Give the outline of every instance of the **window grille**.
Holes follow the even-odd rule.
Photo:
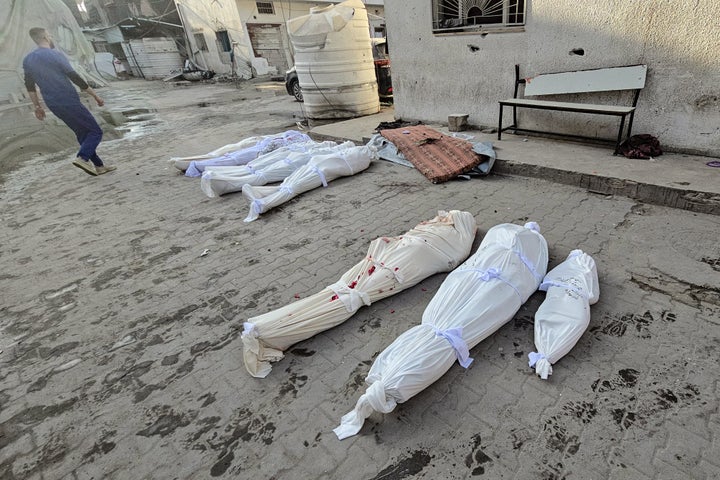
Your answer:
[[[495,28],[504,27],[523,26],[525,22],[525,8],[526,0],[433,0],[433,29],[435,33],[441,32],[490,30]]]
[[[273,2],[256,2],[256,6],[259,14],[268,14],[272,15],[275,14]]]

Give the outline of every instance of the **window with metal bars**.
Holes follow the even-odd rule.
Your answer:
[[[455,31],[485,31],[505,27],[523,26],[525,22],[525,8],[526,0],[433,0],[433,32],[438,33],[447,33]]]
[[[275,14],[273,2],[256,2],[256,6],[259,14],[268,14],[272,15]]]

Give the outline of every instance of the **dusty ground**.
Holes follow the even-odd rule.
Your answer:
[[[100,153],[119,170],[93,179],[69,165],[73,151],[34,160],[7,177],[3,189],[0,291],[0,478],[255,478],[298,479],[509,478],[524,479],[717,478],[720,474],[720,427],[717,373],[720,350],[720,276],[719,217],[645,205],[539,180],[497,176],[479,180],[432,185],[414,170],[378,161],[365,172],[305,194],[250,224],[243,223],[248,207],[240,195],[208,200],[199,189],[199,180],[181,177],[166,161],[170,156],[204,152],[251,135],[279,132],[295,124],[300,108],[278,85],[256,84],[176,87],[161,83],[123,82],[104,92],[109,108],[139,114],[126,137],[103,144]],[[400,294],[364,308],[343,325],[294,346],[266,379],[252,379],[243,368],[240,335],[243,320],[322,289],[360,259],[376,236],[400,234],[444,208],[472,211],[480,227],[475,246],[486,230],[498,223],[539,221],[551,250],[551,268],[577,247],[595,257],[601,275],[601,300],[593,309],[590,329],[545,382],[527,368],[526,354],[533,349],[533,315],[544,296],[537,292],[509,323],[470,352],[476,360],[468,371],[455,364],[443,378],[390,414],[372,416],[358,436],[339,442],[331,431],[364,390],[363,380],[374,357],[398,335],[416,323],[445,276],[439,274]]]

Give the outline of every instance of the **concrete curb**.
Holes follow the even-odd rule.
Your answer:
[[[605,149],[593,145],[571,144],[533,137],[529,143],[521,137],[509,136],[501,142],[496,142],[499,157],[496,161],[492,173],[502,175],[512,175],[536,178],[587,189],[591,193],[622,196],[643,202],[705,214],[720,215],[720,183],[713,181],[714,171],[705,170],[706,157],[691,156],[669,153],[651,167],[641,166],[625,162],[624,157],[610,157]],[[393,119],[391,110],[378,115],[358,118],[320,126],[312,129],[309,134],[314,140],[352,141],[358,144],[367,143],[371,131],[382,121]],[[466,131],[477,139],[494,142],[495,136],[475,131]],[[445,127],[437,125],[428,125],[445,133]]]
[[[619,195],[647,203],[714,215],[720,215],[720,195],[708,192],[676,188],[634,181],[610,176],[596,175],[564,170],[545,166],[520,163],[507,160],[497,159],[493,168],[493,173],[504,175],[517,175],[548,180],[557,183],[585,188],[588,192],[606,195]]]

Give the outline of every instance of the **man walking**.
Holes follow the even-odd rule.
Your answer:
[[[102,138],[102,130],[90,112],[81,102],[77,91],[71,82],[94,98],[99,107],[105,103],[74,70],[64,55],[56,50],[51,35],[43,28],[31,28],[28,34],[39,47],[24,57],[23,64],[25,76],[25,85],[35,108],[35,116],[42,121],[46,115],[36,90],[36,85],[39,86],[46,106],[74,132],[80,145],[77,157],[72,163],[94,177],[114,170],[115,166],[106,166],[97,154],[96,149]]]

